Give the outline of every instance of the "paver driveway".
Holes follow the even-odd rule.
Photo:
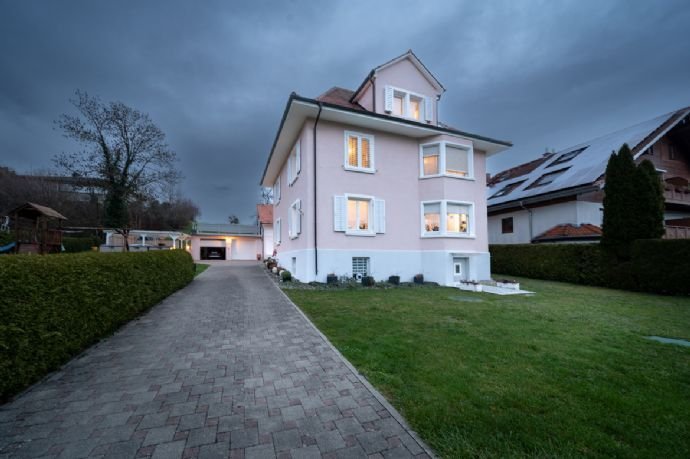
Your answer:
[[[242,457],[246,458],[367,457],[427,457],[422,446],[398,420],[392,409],[387,409],[273,283],[259,265],[253,264],[216,264],[183,289],[87,352],[0,410],[0,457],[116,457],[191,458]]]

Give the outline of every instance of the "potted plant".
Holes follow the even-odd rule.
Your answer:
[[[400,276],[394,275],[393,276],[389,276],[388,281],[391,284],[395,285],[399,285],[400,283]]]
[[[290,271],[286,270],[282,270],[284,271],[281,271],[280,276],[282,282],[289,282],[293,279],[292,278]]]
[[[462,290],[467,291],[478,292],[482,292],[483,290],[482,284],[472,280],[464,280],[459,282],[458,287]]]

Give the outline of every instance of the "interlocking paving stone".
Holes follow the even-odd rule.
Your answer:
[[[258,458],[374,457],[414,457],[426,454],[424,449],[381,403],[338,354],[280,292],[257,263],[217,263],[186,287],[67,364],[59,371],[0,408],[0,457],[110,457],[193,458],[206,459],[231,457]]]

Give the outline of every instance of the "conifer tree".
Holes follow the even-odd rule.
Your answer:
[[[605,196],[603,202],[604,211],[601,243],[621,258],[627,258],[632,241],[636,239],[637,212],[638,208],[636,201],[636,180],[637,170],[630,149],[625,143],[617,153],[613,152],[608,162],[605,174]]]
[[[664,233],[664,203],[663,188],[658,174],[655,167],[652,162],[648,160],[644,160],[637,166],[636,175],[637,200],[636,201],[637,206],[638,224],[635,233],[636,239],[654,239],[661,238]]]

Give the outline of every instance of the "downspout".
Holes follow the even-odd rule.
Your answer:
[[[318,101],[319,110],[316,117],[313,130],[313,171],[314,213],[314,248],[315,276],[318,276],[318,261],[317,216],[317,166],[316,162],[317,154],[317,128],[322,110],[322,103]]]
[[[529,216],[529,238],[531,244],[533,237],[533,214],[531,210],[523,205],[523,201],[519,202],[521,208],[527,211]]]

